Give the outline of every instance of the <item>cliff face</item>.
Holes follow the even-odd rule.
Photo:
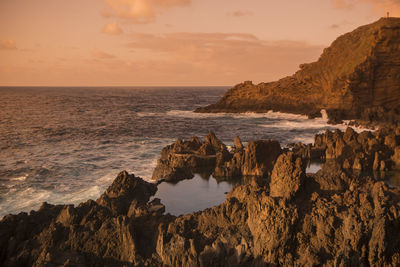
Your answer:
[[[196,110],[200,112],[243,112],[247,111],[262,112],[271,110],[312,115],[318,114],[321,109],[326,109],[330,115],[339,114],[341,119],[366,117],[371,115],[365,113],[365,109],[375,110],[381,108],[393,110],[400,109],[400,18],[383,18],[375,23],[361,27],[340,37],[332,43],[330,47],[325,49],[317,62],[300,65],[300,70],[293,75],[274,82],[255,85],[250,82],[245,82],[236,86],[228,91],[218,103]]]

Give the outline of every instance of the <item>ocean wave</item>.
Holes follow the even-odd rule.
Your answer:
[[[248,112],[240,113],[223,113],[225,112],[217,113],[198,113],[193,111],[183,110],[171,110],[167,112],[164,115],[176,117],[191,118],[224,118],[222,117],[253,119],[260,119],[264,118],[271,119],[307,119],[307,116],[303,115],[286,113],[270,111],[263,113]]]

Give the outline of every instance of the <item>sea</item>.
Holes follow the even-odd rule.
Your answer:
[[[216,114],[201,114],[192,112],[197,108],[216,102],[230,87],[72,87],[0,87],[0,218],[8,214],[15,214],[38,209],[43,202],[54,204],[78,204],[89,199],[97,199],[112,182],[119,172],[125,170],[149,181],[162,148],[174,142],[177,138],[188,139],[193,136],[203,137],[212,131],[227,145],[232,145],[235,136],[239,136],[243,142],[260,139],[276,139],[283,145],[297,142],[312,143],[314,135],[327,129],[346,129],[345,125],[328,126],[326,116],[310,120],[305,116],[275,112],[235,114],[224,113]],[[166,207],[166,212],[178,215],[200,210],[222,203],[226,194],[235,184],[217,181],[212,177],[203,177],[197,174],[193,179],[174,184],[162,183],[156,195]],[[309,171],[318,171],[318,165],[311,165]]]

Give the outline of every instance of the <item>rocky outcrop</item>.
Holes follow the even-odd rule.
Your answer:
[[[235,147],[232,151],[228,151],[226,146],[216,137],[214,133],[211,133],[206,136],[205,141],[200,141],[196,136],[187,141],[183,141],[179,140],[175,143],[164,148],[161,153],[161,157],[158,161],[152,177],[155,180],[159,180],[164,179],[168,181],[175,181],[192,178],[194,173],[200,173],[207,171],[214,176],[222,180],[246,176],[265,177],[270,174],[276,159],[282,152],[279,142],[272,140],[266,140],[250,141],[245,148],[238,136],[235,138],[234,143]]]
[[[203,211],[178,217],[163,215],[164,207],[157,199],[149,201],[157,186],[125,172],[120,173],[115,181],[97,201],[90,200],[75,207],[71,205],[52,205],[44,203],[40,209],[29,214],[9,215],[0,220],[0,266],[264,266],[268,265],[293,266],[398,266],[400,262],[400,190],[368,178],[359,179],[348,175],[339,165],[329,164],[316,174],[306,176],[303,161],[291,152],[280,155],[273,169],[271,181],[263,179],[232,188],[223,204]]]
[[[266,112],[270,110],[303,114],[313,117],[319,115],[321,109],[326,109],[331,122],[339,122],[343,119],[358,119],[366,122],[393,123],[400,122],[400,50],[400,18],[383,18],[376,22],[359,28],[338,38],[330,47],[325,49],[317,62],[300,65],[300,70],[292,76],[284,78],[279,81],[255,85],[249,81],[240,84],[229,90],[218,103],[195,110],[199,112]]]
[[[400,143],[400,130],[391,128],[382,128],[375,132],[365,131],[359,134],[349,127],[344,133],[339,130],[332,131],[327,131],[323,134],[316,134],[314,145],[295,145],[292,150],[297,155],[305,159],[318,159],[335,160],[341,166],[346,169],[353,169],[363,171],[385,171],[398,168],[399,161],[398,159]]]
[[[294,197],[304,183],[305,177],[305,165],[301,158],[299,157],[296,158],[292,152],[286,154],[282,154],[278,159],[275,165],[271,176],[270,191],[270,196],[275,197],[282,197],[289,200]]]
[[[52,205],[44,203],[38,211],[32,211],[29,215],[25,213],[5,216],[0,222],[0,266],[118,266],[131,265],[135,262],[145,263],[145,259],[152,255],[155,249],[148,245],[157,239],[159,224],[170,221],[173,217],[163,215],[164,207],[157,198],[149,202],[150,197],[156,192],[157,186],[122,171],[107,190],[96,202],[90,200],[75,207],[71,205]]]
[[[187,141],[178,140],[173,144],[162,149],[161,156],[153,173],[152,178],[154,180],[159,180],[164,179],[168,181],[177,181],[192,178],[194,173],[207,171],[211,172],[215,168],[216,160],[216,152],[226,151],[225,145],[219,140],[217,138],[214,133],[209,133],[206,137],[204,142],[200,141],[196,136]]]

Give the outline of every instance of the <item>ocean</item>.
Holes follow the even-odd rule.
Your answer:
[[[305,116],[272,112],[261,114],[200,114],[192,112],[195,108],[215,103],[229,87],[134,87],[128,88],[116,87],[84,88],[49,87],[11,88],[1,87],[0,92],[0,217],[10,213],[14,214],[39,208],[42,202],[54,204],[77,204],[88,199],[97,199],[111,183],[120,171],[125,170],[149,181],[157,160],[163,147],[173,142],[178,138],[187,139],[193,136],[203,137],[210,131],[214,131],[218,138],[228,145],[232,145],[235,135],[239,136],[243,142],[260,139],[276,139],[283,145],[296,142],[312,143],[314,134],[329,129],[346,129],[344,125],[336,126],[328,125],[325,117],[309,119]],[[215,179],[197,175],[194,179],[175,184],[161,184],[157,195],[166,206],[166,211],[178,215],[206,208],[224,202],[225,194],[233,185],[226,182],[218,183]]]

